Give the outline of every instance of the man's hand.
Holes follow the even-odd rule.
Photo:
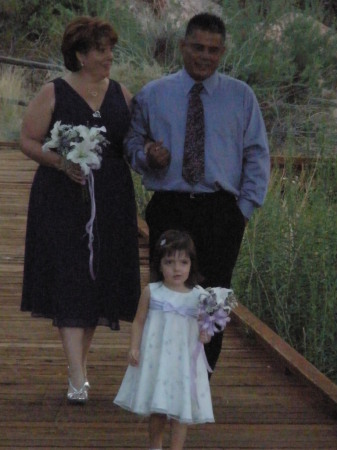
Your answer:
[[[148,142],[145,146],[145,150],[147,162],[150,168],[155,169],[163,169],[169,166],[171,157],[170,153],[163,145],[163,141],[156,141],[154,142]]]

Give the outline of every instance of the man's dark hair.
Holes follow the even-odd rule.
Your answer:
[[[226,30],[225,25],[222,19],[216,15],[208,13],[201,13],[192,17],[189,21],[186,28],[185,37],[189,36],[196,30],[208,31],[208,32],[220,34],[222,37],[223,44],[226,37]]]

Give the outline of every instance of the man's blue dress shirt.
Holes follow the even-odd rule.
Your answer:
[[[176,73],[148,83],[134,98],[131,127],[124,141],[126,155],[133,169],[143,175],[143,183],[148,190],[157,191],[196,192],[212,192],[223,189],[235,195],[240,209],[246,218],[250,217],[255,207],[261,206],[266,195],[270,170],[270,161],[266,130],[260,109],[254,93],[247,84],[217,72],[203,82],[204,87],[201,96],[204,107],[205,127],[205,178],[192,187],[182,177],[182,165],[189,91],[195,82],[184,69]],[[171,152],[171,161],[168,169],[156,171],[148,167],[143,149],[146,138],[156,141],[162,140],[164,146]]]

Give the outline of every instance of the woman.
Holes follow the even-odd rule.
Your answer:
[[[97,324],[106,325],[115,330],[119,330],[119,319],[130,321],[134,318],[140,291],[136,208],[132,181],[129,169],[123,158],[122,143],[130,121],[129,108],[131,96],[125,87],[109,79],[114,47],[118,38],[110,24],[98,18],[78,17],[66,27],[61,48],[68,73],[62,78],[58,78],[45,85],[29,105],[23,123],[21,135],[22,152],[39,164],[32,186],[28,213],[22,302],[21,311],[31,311],[33,316],[52,318],[54,326],[58,326],[69,368],[69,384],[67,397],[70,402],[86,402],[88,398],[87,357]],[[93,171],[96,212],[92,232],[94,238],[92,252],[88,246],[88,235],[85,227],[91,217],[92,200],[87,189],[88,183],[79,165],[70,162],[53,149],[42,151],[42,146],[57,120],[66,125],[106,128],[105,137],[110,143],[103,149],[101,167]]]

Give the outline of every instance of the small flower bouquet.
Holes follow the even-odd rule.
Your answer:
[[[214,288],[207,288],[199,297],[199,309],[198,322],[200,332],[205,331],[209,336],[213,336],[217,332],[223,331],[230,319],[229,314],[238,304],[233,292],[233,290],[219,287]],[[212,370],[208,363],[203,344],[199,340],[198,342],[192,356],[192,366],[191,370],[192,376],[192,383],[191,388],[193,398],[197,399],[196,392],[196,381],[197,373],[196,364],[199,354],[201,354],[208,372],[212,374]]]
[[[95,197],[94,192],[94,179],[92,171],[101,167],[102,154],[103,148],[107,146],[109,142],[102,133],[106,132],[105,126],[99,127],[93,127],[89,128],[83,125],[75,126],[65,124],[61,124],[61,121],[56,121],[48,138],[42,147],[42,151],[46,152],[53,149],[67,161],[80,165],[83,173],[87,177],[88,186],[91,202],[91,216],[85,227],[87,233],[89,237],[88,247],[90,252],[89,261],[89,267],[91,278],[96,279],[93,269],[93,225],[96,213]]]
[[[217,287],[215,288],[206,288],[207,293],[200,295],[199,312],[199,326],[201,331],[206,331],[209,336],[213,336],[217,332],[222,331],[230,320],[229,314],[238,304],[233,292],[231,289]]]

